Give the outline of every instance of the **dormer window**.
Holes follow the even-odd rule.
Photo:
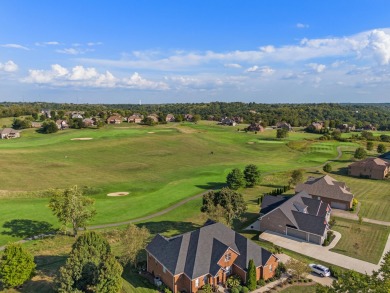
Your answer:
[[[226,255],[225,253],[225,262],[227,262],[231,260],[231,253],[227,253]]]

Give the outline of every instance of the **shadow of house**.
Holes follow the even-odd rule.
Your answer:
[[[161,234],[169,232],[170,235],[176,235],[191,231],[201,227],[201,225],[197,225],[193,223],[189,222],[185,222],[165,221],[161,221],[159,222],[147,222],[136,224],[136,225],[140,227],[144,226],[145,227],[149,230],[151,234],[154,234],[161,233]]]
[[[14,219],[4,223],[3,226],[4,229],[8,229],[10,230],[5,230],[0,233],[3,235],[7,235],[15,237],[24,238],[35,236],[41,234],[46,234],[57,231],[49,222],[43,221],[38,221],[26,219]]]

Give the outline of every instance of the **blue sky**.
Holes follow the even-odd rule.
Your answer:
[[[390,1],[291,1],[287,0],[239,1],[225,0],[189,1],[33,1],[1,0],[0,5],[0,101],[45,101],[83,103],[137,103],[141,99],[143,103],[234,101],[274,103],[329,102],[390,102]]]

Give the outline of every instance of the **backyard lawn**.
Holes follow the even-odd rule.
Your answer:
[[[338,243],[331,251],[376,264],[380,261],[390,231],[390,227],[368,223],[364,223],[360,224],[356,221],[339,218],[335,218],[337,223],[332,228],[332,229],[341,233],[342,237]]]

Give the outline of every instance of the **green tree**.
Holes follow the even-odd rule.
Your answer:
[[[331,167],[330,163],[326,163],[323,167],[323,171],[324,171],[328,173],[330,173],[332,170],[332,165]]]
[[[288,136],[288,130],[284,128],[279,128],[278,130],[277,128],[276,138],[280,139],[285,138],[289,137]]]
[[[249,290],[252,291],[256,289],[257,282],[256,279],[256,268],[253,259],[250,259],[249,261],[247,274],[246,275],[246,284]]]
[[[244,186],[245,186],[245,182],[244,175],[240,169],[236,168],[235,168],[227,175],[226,182],[227,184],[230,189],[236,190]]]
[[[369,151],[373,150],[374,144],[372,141],[367,141],[366,145],[366,149]]]
[[[49,120],[42,122],[41,132],[47,134],[54,133],[58,131],[58,129],[57,124],[53,121]]]
[[[58,292],[62,293],[75,292],[103,292],[108,293],[115,292],[119,292],[121,288],[121,276],[123,269],[112,254],[110,246],[106,239],[99,234],[93,231],[87,232],[79,237],[73,245],[72,250],[68,257],[64,266],[60,268],[59,277],[57,278]]]
[[[359,159],[364,159],[367,155],[367,153],[364,148],[360,147],[356,149],[354,154],[354,158]]]
[[[380,153],[385,153],[386,151],[386,146],[384,144],[380,143],[381,144],[378,144],[377,148],[377,152]]]
[[[291,175],[291,177],[289,181],[290,186],[294,186],[298,183],[303,181],[303,171],[301,170],[294,170]]]
[[[86,228],[87,223],[96,213],[95,209],[91,207],[95,201],[88,197],[83,196],[82,191],[78,186],[74,186],[64,190],[52,190],[53,195],[50,200],[49,205],[53,213],[63,225],[64,230],[70,224],[72,227],[74,236],[76,236],[79,228]]]
[[[246,186],[248,187],[252,187],[259,183],[261,174],[260,171],[257,166],[253,164],[250,164],[246,166],[244,170],[244,177],[246,182]]]
[[[157,124],[157,122],[156,122],[150,117],[145,117],[142,121],[142,122],[144,125],[153,126]]]
[[[144,226],[142,227],[138,227],[134,224],[130,224],[121,234],[121,238],[120,238],[122,249],[122,258],[125,264],[129,263],[137,267],[137,261],[140,254],[145,248],[150,237],[150,233],[148,229]]]
[[[17,129],[22,129],[31,128],[32,122],[31,124],[31,120],[27,119],[22,120],[24,119],[15,118],[12,125],[12,128]]]
[[[193,115],[192,121],[196,123],[201,120],[201,116],[198,114],[194,114],[196,115]]]
[[[19,244],[9,244],[5,249],[2,255],[0,262],[0,281],[5,288],[12,288],[21,285],[31,278],[34,272],[36,266],[34,262],[34,257]]]
[[[239,219],[241,215],[245,212],[247,208],[246,203],[242,195],[242,194],[228,188],[223,188],[217,192],[211,191],[203,195],[203,204],[201,208],[201,211],[210,215],[212,215],[219,206],[223,209],[224,213],[223,214],[225,220],[227,224],[231,226],[234,219]]]

